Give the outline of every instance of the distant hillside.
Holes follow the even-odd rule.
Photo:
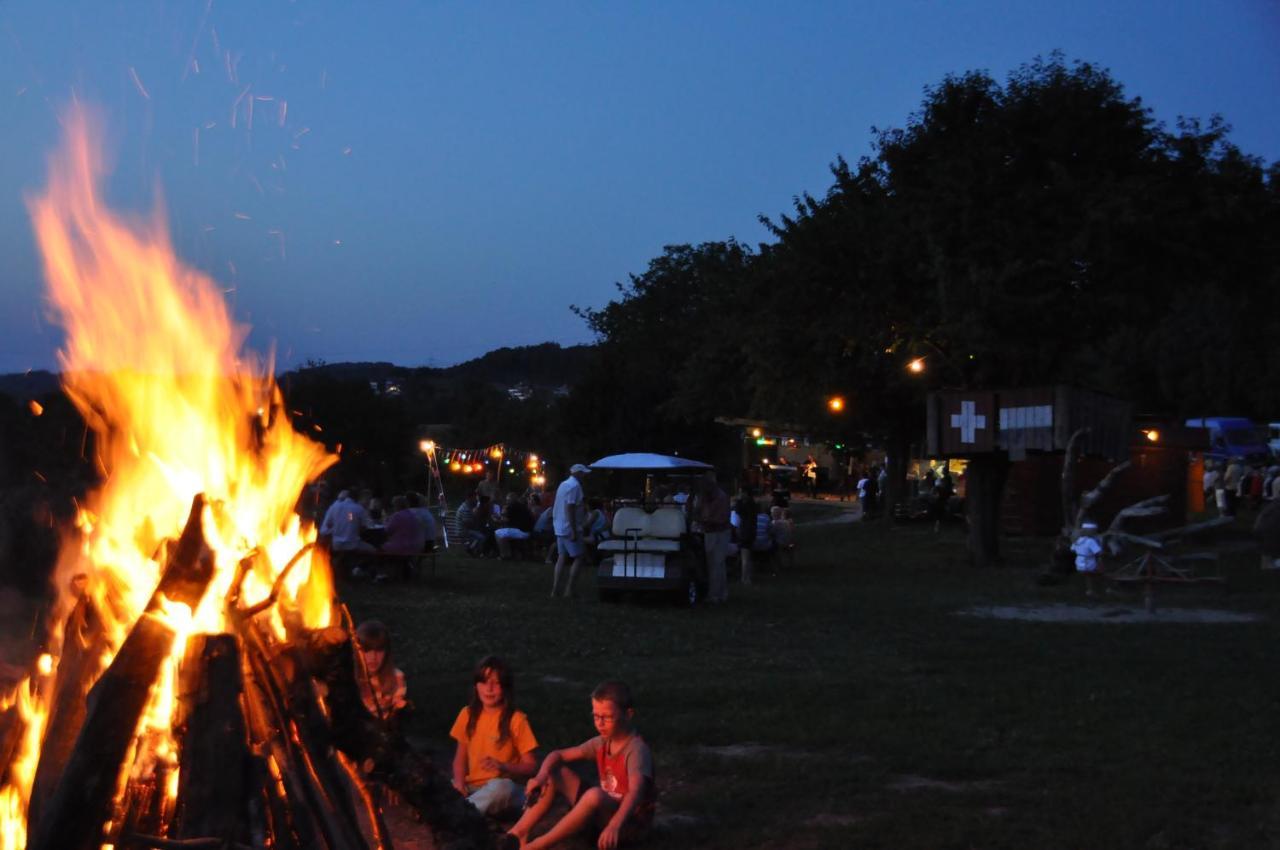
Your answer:
[[[342,380],[364,380],[381,383],[390,380],[402,380],[411,375],[440,379],[447,382],[474,381],[510,387],[521,385],[554,388],[575,383],[581,375],[590,356],[593,346],[583,345],[563,347],[556,343],[550,342],[529,346],[500,348],[474,359],[446,368],[422,367],[404,367],[385,362],[337,363],[322,363],[309,365],[296,372]]]
[[[38,398],[60,389],[60,379],[57,374],[43,370],[38,370],[22,373],[16,373],[0,375],[0,393],[20,400]]]
[[[312,364],[294,371],[344,381],[357,380],[381,383],[403,379],[412,374],[451,383],[462,381],[477,381],[509,387],[524,385],[532,387],[555,388],[575,383],[581,375],[590,356],[592,345],[563,346],[549,342],[531,346],[499,348],[480,357],[446,368],[398,366],[389,362],[325,363]],[[59,375],[40,369],[32,372],[0,375],[0,393],[18,399],[36,398],[60,389]]]
[[[447,376],[508,385],[523,383],[535,386],[558,386],[575,383],[582,374],[593,347],[586,345],[563,347],[556,343],[547,342],[539,345],[497,349],[475,359],[441,370]]]

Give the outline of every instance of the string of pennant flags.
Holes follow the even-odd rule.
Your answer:
[[[502,471],[513,474],[522,472],[539,476],[543,474],[545,461],[535,452],[511,447],[504,443],[500,443],[478,448],[447,447],[430,441],[422,441],[423,451],[434,454],[439,465],[455,473],[474,474],[501,467]]]

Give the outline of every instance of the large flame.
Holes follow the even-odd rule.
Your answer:
[[[110,650],[102,660],[104,668],[144,609],[158,582],[164,542],[179,535],[195,493],[206,493],[205,536],[216,557],[217,573],[196,611],[176,603],[160,613],[179,635],[138,733],[139,746],[150,740],[150,759],[173,758],[174,747],[168,736],[176,665],[190,633],[225,631],[224,604],[239,562],[252,558],[240,595],[248,605],[267,596],[283,569],[315,536],[314,527],[303,527],[293,509],[304,487],[335,459],[321,446],[295,432],[288,423],[268,363],[249,359],[240,351],[247,331],[232,320],[215,282],[176,259],[159,205],[149,221],[123,219],[107,209],[100,194],[103,172],[96,125],[80,106],[66,115],[64,145],[51,157],[48,190],[29,201],[53,307],[67,334],[60,356],[66,391],[96,433],[97,462],[106,482],[84,504],[73,551],[63,551],[55,580],[64,595],[55,616],[59,621],[73,605],[72,584],[89,594],[105,624]],[[10,774],[12,783],[0,791],[0,847],[19,849],[25,844],[25,816],[52,676],[18,688],[28,732]],[[271,616],[276,635],[285,637],[287,620],[313,628],[329,624],[332,593],[327,565],[304,554],[288,573]]]

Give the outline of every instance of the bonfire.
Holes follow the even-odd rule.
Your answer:
[[[301,490],[337,459],[322,446],[293,430],[267,360],[253,359],[242,349],[247,330],[232,320],[215,281],[177,260],[161,210],[145,221],[109,212],[100,195],[104,172],[94,119],[78,106],[66,115],[64,144],[51,158],[47,189],[29,202],[53,312],[67,334],[60,358],[65,390],[95,433],[94,452],[103,483],[80,507],[76,528],[68,532],[54,573],[53,635],[30,675],[0,704],[0,846],[5,850],[89,850],[104,847],[362,848],[391,846],[372,788],[387,786],[421,814],[445,846],[489,845],[484,821],[432,766],[366,710],[359,697],[349,618],[336,597],[328,562],[294,509]]]

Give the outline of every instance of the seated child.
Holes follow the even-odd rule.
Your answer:
[[[551,847],[569,836],[589,828],[600,829],[597,845],[602,850],[611,850],[621,843],[642,837],[652,823],[656,799],[652,756],[649,748],[632,724],[634,713],[630,689],[622,682],[611,681],[600,684],[591,694],[592,718],[599,735],[578,746],[552,751],[543,762],[536,775],[528,782],[526,790],[531,803],[510,831],[525,850]],[[530,841],[529,832],[548,811],[557,796],[562,796],[572,804],[570,811],[546,833]],[[563,763],[594,759],[601,785],[583,790],[579,778]]]
[[[408,705],[406,683],[404,673],[395,667],[391,657],[390,636],[386,626],[379,621],[370,620],[361,624],[356,631],[356,642],[359,653],[355,673],[362,700],[370,713],[380,720],[393,722]]]
[[[537,763],[534,752],[538,744],[525,714],[514,707],[514,682],[512,672],[504,661],[494,656],[487,656],[475,668],[469,703],[460,712],[449,734],[458,742],[452,769],[454,787],[484,815],[496,815],[523,806],[525,797],[523,787],[512,779],[524,780],[536,773]]]

